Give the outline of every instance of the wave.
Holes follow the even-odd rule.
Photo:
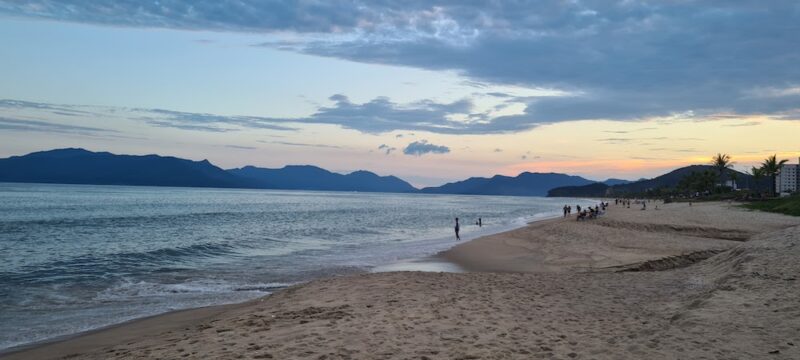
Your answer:
[[[168,223],[183,219],[195,221],[199,218],[211,218],[231,216],[235,216],[239,217],[248,215],[263,214],[263,212],[198,212],[194,213],[170,214],[134,215],[106,216],[101,217],[91,214],[87,214],[87,217],[56,217],[45,219],[20,220],[0,221],[0,229],[12,231],[16,229],[26,229],[32,226],[65,226],[69,227],[93,225],[105,227],[109,225],[124,225],[128,223],[146,223],[151,224],[155,222]]]
[[[53,282],[62,282],[67,278],[79,278],[83,280],[100,279],[105,278],[110,274],[135,272],[145,269],[149,272],[157,272],[167,268],[179,269],[182,262],[187,259],[209,258],[223,256],[235,256],[243,246],[220,243],[202,243],[188,246],[158,249],[142,252],[127,252],[107,254],[100,256],[88,255],[76,257],[70,259],[54,261],[23,267],[16,271],[0,273],[0,284],[43,284]]]
[[[199,295],[205,296],[217,294],[227,294],[235,292],[244,292],[251,293],[255,296],[266,295],[286,287],[293,285],[293,283],[281,283],[277,282],[263,283],[247,283],[243,284],[224,281],[204,280],[197,280],[175,283],[161,283],[146,281],[132,281],[124,280],[96,294],[94,301],[111,301],[128,300],[136,298],[173,297],[182,295],[186,296]]]

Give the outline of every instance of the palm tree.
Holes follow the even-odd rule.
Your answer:
[[[770,177],[771,179],[770,187],[772,196],[775,196],[776,192],[775,183],[777,176],[780,172],[782,165],[789,161],[785,159],[778,161],[775,154],[765,159],[762,163],[761,167],[765,175]]]
[[[750,172],[753,177],[755,183],[753,187],[755,191],[756,190],[760,190],[759,189],[760,182],[764,175],[764,172],[762,168],[760,168],[752,167]]]
[[[724,182],[722,181],[723,175],[726,170],[732,168],[733,164],[731,160],[731,156],[727,154],[718,153],[717,155],[712,157],[711,164],[714,168],[715,167],[719,174],[720,183]]]

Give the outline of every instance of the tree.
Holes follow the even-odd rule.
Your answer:
[[[771,178],[770,187],[772,196],[776,196],[776,187],[775,183],[777,175],[780,173],[781,168],[788,160],[785,159],[778,161],[775,154],[766,159],[762,162],[761,167],[763,171],[765,176],[769,176]]]
[[[752,167],[750,172],[753,177],[755,183],[753,187],[753,190],[759,190],[760,186],[761,179],[764,177],[764,170],[761,168]]]
[[[712,192],[715,187],[715,183],[717,176],[713,171],[707,170],[702,172],[692,172],[680,180],[678,184],[678,188],[683,191],[688,192],[692,196],[696,193],[704,194]]]
[[[723,176],[726,170],[732,168],[733,164],[731,160],[731,156],[727,154],[718,153],[717,155],[712,157],[711,164],[716,169],[719,174],[719,180],[722,185],[723,182]]]

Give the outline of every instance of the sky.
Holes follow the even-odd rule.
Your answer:
[[[800,3],[796,1],[636,1],[422,1],[408,0],[342,1],[168,0],[150,1],[110,0],[0,1],[0,158],[53,148],[76,147],[123,154],[161,154],[211,162],[226,169],[250,165],[275,168],[290,164],[311,164],[342,173],[362,169],[403,178],[417,186],[430,186],[474,176],[516,175],[523,171],[568,173],[593,179],[653,177],[683,165],[708,163],[714,153],[730,153],[738,170],[745,170],[773,153],[796,164],[800,149]]]

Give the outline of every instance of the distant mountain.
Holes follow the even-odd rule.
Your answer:
[[[279,189],[312,190],[346,191],[383,192],[413,192],[418,190],[411,185],[395,176],[379,176],[369,171],[357,171],[345,175],[331,172],[318,167],[305,165],[306,166],[288,166],[278,169],[271,169],[248,166],[242,168],[228,170],[228,172],[242,179],[246,179],[260,188]]]
[[[709,165],[692,165],[683,167],[651,179],[647,179],[609,186],[604,183],[605,187],[594,184],[588,186],[568,187],[561,187],[552,189],[547,196],[558,197],[568,196],[571,197],[589,197],[616,196],[628,193],[641,193],[651,189],[662,188],[675,188],[682,179],[693,172],[702,172],[708,170],[716,172],[715,168]],[[728,169],[727,173],[735,172],[737,175],[737,182],[743,186],[753,181],[752,176],[733,170]]]
[[[611,192],[616,194],[623,193],[635,193],[644,192],[650,189],[663,188],[675,188],[682,179],[693,172],[703,172],[707,170],[717,172],[716,168],[709,165],[691,165],[685,167],[679,168],[654,178],[611,187]],[[751,176],[734,170],[729,169],[726,173],[736,172],[740,183],[746,182]]]
[[[437,187],[422,188],[421,192],[426,193],[449,194],[492,195],[537,196],[545,196],[550,189],[562,186],[574,186],[591,184],[595,182],[578,176],[555,173],[536,173],[524,172],[515,177],[496,175],[490,178],[475,177],[462,181],[450,183]]]
[[[580,186],[568,186],[555,188],[548,191],[547,197],[602,197],[606,195],[606,193],[610,186],[604,183],[597,182],[592,184]]]
[[[622,179],[610,178],[602,182],[604,184],[610,186],[618,185],[623,184],[631,183],[632,181]]]
[[[675,187],[681,179],[692,172],[699,172],[715,169],[707,165],[693,165],[677,169],[657,177],[632,182],[613,178],[598,183],[581,177],[557,173],[536,173],[524,172],[515,177],[496,175],[490,178],[475,177],[437,187],[429,187],[419,190],[403,180],[393,176],[380,176],[368,171],[357,171],[347,174],[336,173],[310,165],[292,165],[277,169],[258,168],[253,166],[224,170],[206,160],[196,161],[167,156],[151,155],[119,155],[106,152],[94,152],[77,148],[71,148],[37,152],[0,159],[0,182],[62,183],[69,184],[126,185],[192,187],[247,188],[342,191],[455,194],[482,195],[590,197],[613,196],[628,193],[641,193],[650,189]],[[748,186],[753,182],[752,176],[737,171],[739,185]]]
[[[279,169],[265,169],[248,166],[240,169],[224,170],[211,164],[207,160],[197,161],[154,155],[137,156],[112,154],[107,152],[94,152],[83,149],[71,148],[37,152],[26,155],[0,159],[0,182],[62,183],[67,184],[122,185],[193,187],[248,188],[348,191],[381,192],[413,192],[418,190],[405,181],[393,176],[380,176],[367,171],[358,171],[345,175],[335,173],[313,166],[289,166]]]
[[[82,149],[70,148],[38,152],[26,155],[0,159],[0,181],[7,182],[57,183],[72,184],[123,185],[206,187],[250,187],[247,182],[213,165],[206,160],[197,161],[154,155],[135,156],[129,155],[117,155],[106,152],[93,152]]]

